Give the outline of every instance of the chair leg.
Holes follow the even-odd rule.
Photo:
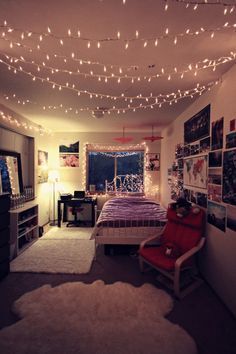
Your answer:
[[[180,298],[180,268],[178,267],[175,268],[174,279],[174,293],[177,298]]]

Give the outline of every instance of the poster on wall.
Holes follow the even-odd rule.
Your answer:
[[[44,183],[48,182],[48,152],[40,150],[38,150],[38,183]]]
[[[199,152],[201,153],[208,152],[210,149],[210,137],[206,137],[208,138],[205,138],[201,140],[200,141],[200,145],[199,143],[200,147]]]
[[[203,156],[194,157],[190,158],[186,158],[184,161],[184,175],[183,173],[184,179],[184,185],[189,186],[193,186],[199,188],[206,188],[207,186],[207,156],[205,155]]]
[[[160,169],[160,154],[158,153],[146,153],[146,163],[145,167],[146,171],[159,171]]]
[[[1,168],[0,171],[0,194],[2,194],[2,179]]]
[[[79,154],[60,154],[60,167],[79,167]]]
[[[222,173],[221,168],[211,168],[210,170],[209,168],[208,175],[208,183],[212,184],[221,185],[222,183]]]
[[[210,168],[215,167],[221,167],[222,165],[222,152],[220,149],[219,151],[209,152],[209,166]]]
[[[208,199],[213,201],[220,202],[221,202],[222,196],[221,187],[220,185],[208,184]]]
[[[59,145],[59,159],[60,167],[79,167],[79,141],[78,141],[74,143],[63,144]]]
[[[223,202],[234,205],[236,205],[236,149],[232,149],[234,150],[225,151],[223,155],[223,189],[222,196]]]
[[[184,140],[185,144],[188,144],[197,140],[199,140],[209,135],[210,135],[210,104],[196,114],[194,116],[184,123]]]
[[[226,137],[226,149],[231,148],[232,148],[236,147],[236,132],[232,132],[234,133],[227,134]]]
[[[226,208],[222,205],[209,201],[208,200],[207,219],[208,223],[225,232],[226,210]]]
[[[236,207],[230,206],[232,205],[227,205],[227,228],[229,228],[234,231],[236,231]]]
[[[223,148],[223,133],[224,123],[224,119],[223,117],[218,120],[213,122],[212,123],[212,128],[211,145],[211,150],[218,150]]]

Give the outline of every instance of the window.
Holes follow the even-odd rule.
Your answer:
[[[131,192],[143,192],[143,180],[144,158],[144,151],[135,151],[130,151],[90,151],[88,153],[88,172],[87,189],[91,191],[102,192],[108,191]]]

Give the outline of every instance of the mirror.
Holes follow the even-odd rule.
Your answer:
[[[18,194],[23,192],[22,170],[21,167],[21,158],[20,153],[2,150],[0,150],[0,193],[4,193],[6,192],[12,194]]]

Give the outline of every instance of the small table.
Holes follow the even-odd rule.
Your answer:
[[[91,219],[87,221],[90,221],[92,226],[96,225],[95,224],[95,205],[97,204],[97,200],[96,198],[86,197],[84,198],[74,198],[61,200],[60,198],[58,201],[58,227],[61,227],[61,221],[65,222],[66,221],[67,221],[66,213],[68,205],[69,206],[78,206],[78,207],[84,204],[90,204],[91,206]],[[62,212],[61,207],[63,204],[63,215]]]

